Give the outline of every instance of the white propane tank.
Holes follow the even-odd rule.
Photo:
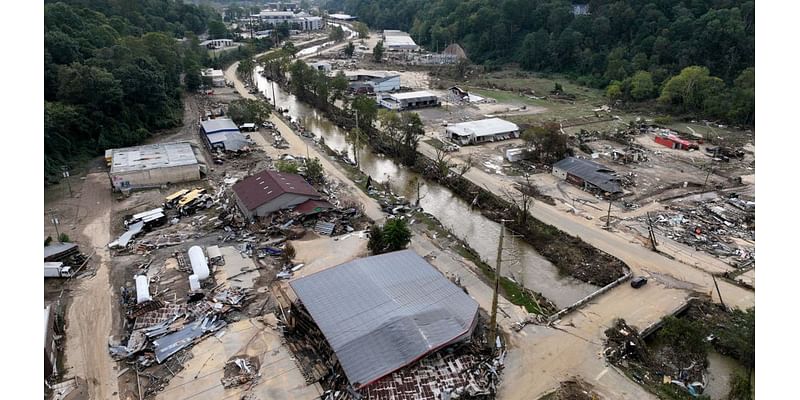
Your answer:
[[[204,254],[202,249],[198,246],[192,246],[188,251],[188,253],[193,272],[199,280],[203,280],[209,277],[209,270],[206,258]]]
[[[195,291],[200,290],[201,286],[200,285],[200,281],[197,275],[195,274],[189,276],[189,283],[190,289],[191,291]]]
[[[135,277],[137,304],[152,300],[152,299],[149,293],[149,278],[145,275],[137,275]]]

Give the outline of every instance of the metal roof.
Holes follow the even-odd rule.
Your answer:
[[[44,247],[44,259],[46,260],[51,259],[49,260],[55,261],[61,256],[72,251],[77,251],[78,245],[74,243],[65,242],[48,245]]]
[[[308,196],[314,198],[319,198],[322,196],[301,176],[296,174],[284,173],[269,170],[265,170],[257,174],[246,178],[233,185],[232,189],[248,210],[254,210],[264,204],[269,202],[286,193],[290,193]]]
[[[409,249],[355,260],[290,282],[293,289],[320,328],[337,357],[350,383],[357,387],[363,387],[388,374],[407,365],[444,346],[469,336],[475,324],[478,304],[421,257]]]
[[[411,37],[406,34],[405,35],[397,34],[393,34],[385,36],[385,45],[390,48],[393,47],[401,47],[405,46],[412,47],[417,47],[417,45]]]
[[[177,142],[173,143],[156,144],[117,149],[112,149],[111,173],[119,173],[160,168],[180,166],[197,164],[198,161],[189,142]]]
[[[234,131],[238,132],[239,130],[238,126],[230,119],[210,119],[205,121],[201,121],[201,126],[204,133],[208,135],[208,134],[225,131]]]
[[[474,136],[478,137],[483,136],[488,136],[519,131],[519,127],[514,123],[498,118],[490,118],[481,120],[458,123],[450,125],[446,128],[447,131],[452,132],[460,136]]]
[[[221,143],[224,145],[226,151],[237,151],[249,145],[249,143],[241,133],[238,131],[221,131],[209,134],[207,136],[208,141],[213,145]]]
[[[414,92],[409,92],[390,94],[385,96],[397,100],[405,100],[412,99],[429,97],[433,97],[438,98],[437,94],[427,91],[412,91]]]
[[[593,185],[609,193],[618,193],[622,192],[621,187],[614,171],[598,163],[589,160],[572,157],[568,157],[553,164],[553,168],[557,168],[565,171],[572,175],[576,176]]]

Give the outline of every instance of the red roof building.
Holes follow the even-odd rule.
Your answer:
[[[321,195],[300,175],[266,170],[255,175],[248,177],[233,185],[233,190],[238,206],[249,219],[257,216],[265,216],[275,211],[292,207],[310,200],[321,199]]]

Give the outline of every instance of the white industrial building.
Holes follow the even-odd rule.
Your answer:
[[[300,29],[305,31],[322,29],[325,26],[321,17],[312,16],[304,12],[295,14],[294,12],[288,11],[266,11],[266,10],[251,16],[253,18],[261,20],[261,21],[274,26],[286,22],[290,27],[296,24]]]
[[[446,129],[446,136],[453,141],[461,145],[472,144],[477,144],[514,138],[518,138],[520,134],[520,128],[514,123],[498,118],[491,118],[480,120],[460,123],[449,125]]]
[[[202,77],[210,79],[212,86],[217,87],[225,87],[225,82],[224,75],[222,70],[213,69],[209,68],[201,71],[201,75]]]
[[[419,47],[414,41],[408,33],[397,30],[383,30],[383,36],[384,46],[387,50],[404,52],[415,51],[419,49]]]
[[[231,39],[212,39],[210,40],[206,40],[200,43],[200,46],[210,49],[220,49],[234,46],[234,41]]]
[[[440,105],[439,97],[434,93],[427,91],[415,91],[413,92],[409,92],[389,94],[383,95],[378,97],[378,101],[380,105],[388,109],[397,111],[416,108],[431,107]]]
[[[358,17],[347,14],[341,13],[333,13],[335,14],[330,14],[329,13],[328,18],[339,21],[354,21],[358,19],[356,18]]]
[[[201,172],[205,172],[205,166],[199,162],[190,143],[185,142],[158,144],[110,150],[110,167],[109,176],[114,190],[127,191],[142,188],[157,187],[165,184],[199,180],[201,176]]]

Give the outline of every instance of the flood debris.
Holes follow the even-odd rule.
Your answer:
[[[221,381],[222,385],[227,389],[239,386],[254,380],[257,376],[258,368],[258,357],[237,356],[228,361],[225,365],[224,370],[224,375]]]

